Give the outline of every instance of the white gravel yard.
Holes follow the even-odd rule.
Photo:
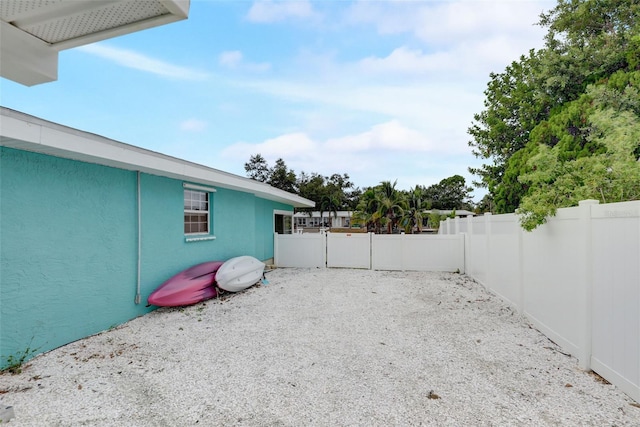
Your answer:
[[[576,359],[564,355],[557,347],[501,301],[464,275],[443,273],[401,272],[337,269],[276,269],[266,275],[271,284],[258,286],[225,299],[212,300],[189,307],[158,310],[114,329],[41,355],[29,362],[20,375],[0,375],[0,404],[13,406],[15,417],[8,424],[14,426],[359,426],[511,426],[640,426],[640,406],[615,387],[578,368]]]

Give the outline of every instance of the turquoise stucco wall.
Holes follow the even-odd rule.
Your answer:
[[[5,365],[8,357],[17,355],[28,347],[43,352],[127,321],[154,309],[145,307],[148,295],[168,277],[196,263],[211,260],[223,260],[240,255],[250,255],[262,260],[273,257],[273,209],[293,210],[290,206],[258,198],[251,194],[222,189],[212,194],[212,233],[216,240],[187,242],[183,232],[183,192],[182,181],[141,173],[141,304],[135,304],[137,276],[137,174],[134,172],[0,147],[0,367]]]
[[[133,295],[131,287],[136,278],[136,239],[135,173],[10,149],[2,148],[0,159],[1,188],[0,233],[2,244],[0,251],[0,321],[2,325],[0,340],[1,361],[30,347],[44,351],[110,327],[144,311],[131,305]]]
[[[274,210],[287,211],[293,211],[292,207],[287,205],[270,201],[263,199],[256,199],[255,208],[255,216],[256,220],[255,224],[256,230],[255,237],[257,253],[262,256],[255,256],[258,258],[264,260],[273,258],[274,254]]]

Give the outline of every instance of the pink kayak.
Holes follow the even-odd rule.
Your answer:
[[[148,298],[148,305],[165,306],[179,306],[195,304],[201,301],[215,297],[217,294],[214,284],[216,273],[223,263],[223,261],[211,261],[195,265],[177,274],[166,281],[157,288]]]

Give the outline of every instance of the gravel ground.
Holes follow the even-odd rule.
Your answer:
[[[465,276],[445,273],[400,272],[336,269],[277,269],[267,274],[270,285],[257,285],[244,292],[184,308],[163,308],[116,328],[51,351],[30,361],[19,375],[0,375],[0,404],[13,406],[12,426],[353,426],[428,425],[447,426],[640,426],[640,407],[617,388],[578,368],[576,359],[568,356],[496,297]]]

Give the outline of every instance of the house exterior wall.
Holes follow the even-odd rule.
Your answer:
[[[269,260],[274,258],[274,211],[293,211],[292,207],[288,205],[259,198],[255,198],[255,235],[256,253],[255,257],[262,260]],[[235,227],[242,227],[242,224],[236,224]]]
[[[135,304],[137,277],[138,231],[137,172],[0,147],[0,368],[7,365],[7,358],[18,356],[29,348],[40,353],[104,330],[146,313],[154,308],[145,308],[147,296],[168,277],[196,263],[211,260],[225,260],[238,255],[250,255],[262,260],[273,258],[273,210],[278,209],[294,210],[291,206],[259,198],[249,193],[224,189],[211,193],[211,230],[216,239],[188,242],[184,234],[183,181],[140,173],[141,237],[140,304]]]

